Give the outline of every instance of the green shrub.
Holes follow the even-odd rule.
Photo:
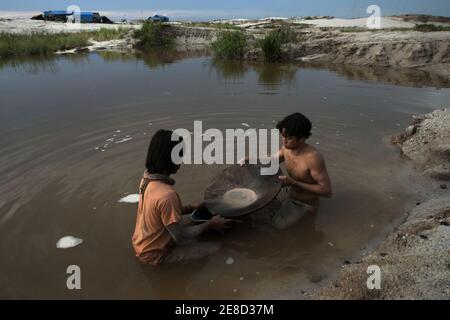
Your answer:
[[[298,40],[296,33],[292,31],[289,27],[285,26],[277,30],[274,30],[270,32],[262,39],[258,41],[259,46],[260,46],[264,53],[265,59],[266,61],[271,62],[277,61],[281,59],[281,53],[282,45],[285,44],[295,42]]]
[[[264,55],[266,61],[271,62],[273,62],[281,59],[281,51],[282,43],[277,33],[273,32],[271,32],[267,35],[266,35],[264,39],[259,40],[259,45],[263,51]]]
[[[273,32],[278,32],[278,35],[282,44],[285,44],[295,42],[297,41],[297,33],[295,33],[292,29],[287,26],[284,26],[277,30]]]
[[[414,28],[414,30],[422,32],[427,32],[444,31],[450,31],[450,27],[446,26],[439,26],[432,24],[416,24]]]
[[[226,31],[221,33],[217,40],[212,43],[212,48],[216,56],[226,59],[240,59],[244,56],[247,43],[245,34],[241,31]]]
[[[169,47],[173,46],[175,42],[174,38],[169,31],[170,25],[159,22],[145,21],[141,29],[135,31],[134,36],[138,41],[139,45],[146,48],[159,47]]]

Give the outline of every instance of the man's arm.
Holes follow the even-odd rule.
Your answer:
[[[209,229],[209,225],[206,223],[198,225],[192,226],[186,226],[183,220],[180,220],[180,222],[172,224],[166,227],[170,234],[173,240],[178,244],[186,243],[195,238],[204,232]]]
[[[178,244],[182,244],[190,241],[197,237],[204,232],[208,230],[221,230],[230,228],[232,220],[228,219],[218,216],[214,216],[211,220],[201,224],[192,226],[187,226],[183,223],[183,219],[176,223],[171,224],[166,227],[174,241]]]
[[[308,191],[322,197],[331,198],[332,196],[332,190],[331,183],[326,167],[325,162],[323,158],[319,153],[315,153],[311,158],[310,163],[310,172],[312,177],[316,182],[315,184],[311,184],[298,181],[295,180],[290,177],[284,176],[280,177],[280,180],[284,182],[286,185],[290,185],[295,186]]]
[[[269,162],[271,161],[278,160],[280,164],[281,163],[285,161],[282,149],[280,149],[274,154],[270,157],[260,158],[255,159],[253,158],[245,157],[239,160],[238,163],[239,165],[243,166],[248,162],[251,160],[256,160],[255,162],[262,160]]]

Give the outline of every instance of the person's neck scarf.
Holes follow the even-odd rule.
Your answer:
[[[145,171],[143,177],[145,179],[151,181],[160,181],[167,184],[172,185],[174,185],[175,184],[175,180],[166,175],[162,174],[152,174],[147,172],[149,171]]]

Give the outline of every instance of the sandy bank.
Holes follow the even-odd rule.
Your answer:
[[[331,62],[337,64],[402,68],[412,68],[435,72],[448,77],[450,73],[450,32],[431,32],[427,33],[410,31],[360,32],[352,33],[332,31],[321,33],[313,33],[305,36],[301,44],[287,46],[284,51],[289,59],[299,61]]]
[[[448,191],[448,182],[450,175],[435,176],[429,168],[445,168],[445,174],[449,173],[450,159],[450,110],[438,110],[433,113],[413,118],[411,125],[405,132],[394,138],[393,142],[398,143],[404,156],[410,160],[417,168],[420,174],[423,201],[417,202],[404,221],[377,249],[360,261],[344,266],[338,279],[313,294],[311,298],[322,299],[448,299],[450,295],[450,197]],[[378,265],[381,269],[381,290],[369,290],[366,285],[368,275],[366,271],[369,265]],[[411,188],[417,187],[411,184]]]
[[[284,45],[282,49],[282,62],[301,62],[321,64],[347,65],[352,66],[412,69],[424,71],[448,80],[450,79],[450,31],[432,32],[421,32],[404,30],[400,31],[381,30],[383,31],[343,32],[339,30],[331,30],[323,31],[318,28],[296,28],[293,24],[291,29],[299,35],[297,42]],[[178,49],[185,50],[192,48],[208,48],[220,33],[220,29],[201,27],[190,27],[179,25],[172,27],[175,36]],[[266,33],[280,25],[274,21],[270,28],[256,29],[242,29],[246,32],[248,43],[248,50],[244,58],[248,61],[264,61],[264,54],[257,44],[257,40],[263,38]]]
[[[338,30],[325,31],[315,28],[292,29],[299,34],[299,42],[286,44],[282,49],[282,61],[287,62],[302,62],[324,64],[347,65],[366,67],[398,68],[422,70],[437,75],[446,79],[450,79],[450,32],[385,31],[369,32],[342,32]],[[220,33],[220,29],[197,27],[173,26],[173,33],[176,37],[177,47],[182,50],[193,48],[208,48]],[[271,28],[254,30],[245,29],[248,41],[248,51],[244,59],[248,61],[264,61],[264,55],[261,49],[256,46],[257,39],[261,39]]]

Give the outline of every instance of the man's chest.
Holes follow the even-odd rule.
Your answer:
[[[305,159],[300,156],[294,156],[290,154],[286,154],[288,155],[285,155],[285,161],[286,169],[290,176],[295,179],[300,180],[307,180],[311,179],[310,169],[308,164]]]

